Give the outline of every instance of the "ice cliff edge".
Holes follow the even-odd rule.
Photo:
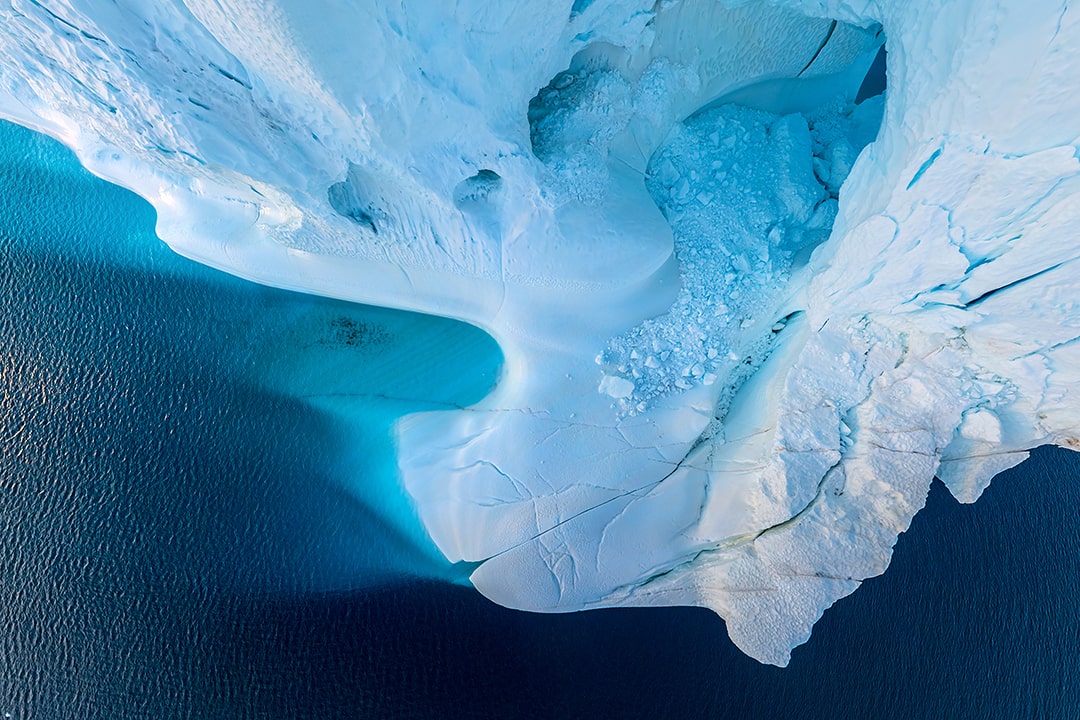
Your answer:
[[[1070,392],[1080,379],[1080,251],[1080,12],[1060,0],[791,0],[783,2],[637,1],[342,3],[291,0],[13,1],[0,11],[0,115],[62,139],[91,170],[145,196],[158,209],[160,237],[183,254],[256,281],[347,299],[452,316],[480,325],[497,337],[507,361],[495,393],[473,408],[409,417],[398,432],[403,480],[433,538],[449,559],[478,563],[473,584],[499,603],[542,612],[621,605],[702,605],[724,616],[733,641],[761,661],[784,665],[825,608],[886,568],[894,542],[920,508],[935,474],[965,503],[1040,443],[1080,448],[1080,408]],[[881,57],[887,47],[887,93],[866,97],[864,79]]]

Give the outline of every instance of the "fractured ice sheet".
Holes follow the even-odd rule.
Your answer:
[[[886,568],[897,534],[907,528],[936,472],[961,501],[974,501],[992,476],[1044,442],[1078,448],[1080,342],[1075,241],[1079,227],[1080,12],[1060,0],[776,0],[628,0],[488,2],[335,3],[328,0],[168,0],[161,3],[15,0],[0,12],[0,115],[63,139],[94,172],[134,189],[156,205],[160,235],[180,252],[254,280],[331,296],[452,316],[483,326],[501,343],[507,362],[495,393],[471,408],[413,416],[398,428],[403,481],[431,535],[448,558],[477,563],[473,584],[498,602],[535,611],[566,611],[617,605],[703,604],[725,617],[732,640],[759,660],[783,665],[825,608]],[[858,92],[887,37],[887,94],[867,101]]]

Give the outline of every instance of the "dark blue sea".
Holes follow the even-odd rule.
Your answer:
[[[427,541],[397,486],[392,427],[402,414],[479,400],[497,379],[501,358],[492,339],[467,325],[258,287],[177,257],[154,236],[154,210],[134,195],[89,176],[59,144],[25,130],[0,123],[0,678],[0,718],[50,720],[317,718],[897,718],[1078,718],[1080,710],[1080,458],[1060,450],[1039,450],[1028,463],[999,477],[975,506],[958,506],[938,483],[898,546],[890,570],[829,610],[787,669],[760,666],[730,645],[722,620],[700,609],[628,609],[559,616],[525,614],[496,607],[467,587]]]

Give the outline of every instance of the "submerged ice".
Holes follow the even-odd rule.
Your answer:
[[[1080,13],[1059,0],[645,1],[360,3],[173,0],[162,3],[16,0],[0,14],[0,116],[58,136],[92,171],[144,194],[158,209],[158,233],[179,252],[263,283],[464,319],[490,331],[505,352],[504,376],[492,394],[472,407],[413,415],[398,427],[399,462],[406,488],[432,538],[450,560],[476,563],[471,582],[502,604],[544,612],[620,605],[702,605],[720,613],[737,645],[761,661],[784,664],[825,608],[886,568],[895,539],[921,507],[935,473],[965,503],[1039,443],[1080,447],[1080,413],[1071,394],[1080,368],[1075,240],[1079,227]],[[888,89],[878,90],[887,37]]]

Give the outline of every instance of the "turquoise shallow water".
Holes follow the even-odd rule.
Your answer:
[[[1029,463],[1001,476],[975,506],[958,506],[939,485],[898,545],[891,569],[830,609],[786,670],[760,666],[734,650],[716,616],[699,609],[632,609],[560,616],[531,615],[498,608],[459,583],[428,543],[396,486],[391,426],[403,413],[481,398],[498,375],[499,351],[485,334],[460,324],[260,288],[174,257],[153,235],[153,211],[133,195],[90,177],[55,142],[0,123],[0,581],[0,713],[23,718],[636,718],[1080,718],[1078,582],[1080,578],[1080,469],[1075,454],[1042,450]]]

